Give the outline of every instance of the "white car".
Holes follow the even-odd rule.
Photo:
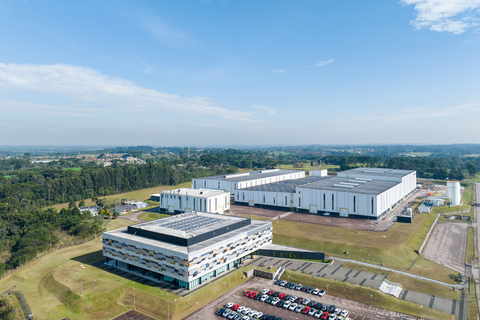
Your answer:
[[[286,301],[285,302],[283,306],[283,308],[287,309],[291,304],[292,302],[288,300]]]
[[[335,320],[336,319],[336,315],[335,314],[331,314],[328,318],[328,320]]]
[[[267,294],[269,291],[269,289],[267,288],[265,289],[264,289],[260,292],[263,294]]]
[[[282,280],[284,281],[281,281],[280,286],[284,287],[286,285],[287,281],[286,280]]]
[[[344,320],[344,317],[340,315],[338,315],[336,319],[337,320]]]
[[[340,315],[344,317],[346,317],[349,313],[349,311],[348,310],[345,310],[341,311]]]
[[[320,318],[323,313],[324,312],[320,309],[318,310],[317,310],[313,317],[316,318]]]
[[[263,315],[263,313],[259,311],[254,315],[254,318],[261,318]]]
[[[311,293],[314,295],[319,295],[317,294],[321,291],[317,288]]]
[[[297,298],[297,296],[291,296],[289,300],[289,301],[294,302]]]
[[[243,312],[243,310],[247,307],[243,306],[240,306],[236,311],[239,313]]]
[[[248,314],[249,317],[253,317],[257,312],[256,310],[251,310]]]
[[[237,314],[237,313],[236,311],[232,311],[227,317],[227,319],[231,319],[230,320],[234,318]]]
[[[295,290],[300,290],[303,286],[303,284],[298,284],[295,288]]]
[[[342,309],[338,308],[337,307],[333,313],[334,314],[338,316],[342,311]]]
[[[323,297],[325,294],[326,293],[325,290],[321,290],[318,294],[318,296]]]
[[[291,311],[294,311],[297,306],[297,303],[292,303],[288,309]],[[229,310],[228,308],[227,310]]]
[[[246,308],[241,312],[246,315],[251,311],[251,308],[247,308],[249,307]]]
[[[264,301],[268,298],[268,294],[267,296],[266,294],[262,296],[260,300],[262,302],[266,302]]]
[[[232,311],[231,309],[227,309],[223,312],[222,317],[226,318]]]
[[[311,308],[308,312],[307,314],[310,316],[314,316],[314,315],[316,311],[316,309],[315,308]]]
[[[311,301],[309,299],[306,299],[302,300],[302,302],[303,305],[309,305],[307,304]]]
[[[251,319],[247,316],[245,316],[241,318],[243,319],[241,320],[247,320]]]
[[[232,302],[230,302],[225,305],[226,308],[230,308],[234,306],[234,303]]]
[[[277,297],[275,298],[271,301],[271,305],[275,305],[281,300]]]
[[[297,306],[294,311],[298,313],[299,313],[303,310],[304,306],[302,305],[297,305]]]

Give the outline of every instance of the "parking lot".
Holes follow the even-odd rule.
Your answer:
[[[283,319],[314,319],[310,316],[298,313],[281,308],[243,296],[244,290],[254,290],[258,292],[265,288],[284,293],[298,296],[302,296],[323,304],[334,305],[338,308],[350,310],[349,318],[357,320],[366,320],[370,318],[380,320],[403,317],[408,319],[412,317],[376,307],[372,308],[368,305],[350,300],[329,295],[323,297],[315,296],[306,293],[288,289],[274,285],[271,280],[260,278],[254,278],[249,280],[218,298],[212,301],[198,310],[198,316],[196,311],[184,318],[184,320],[207,319],[225,319],[214,314],[219,307],[224,306],[229,302],[242,305],[261,312],[265,314],[274,315]],[[193,305],[191,310],[195,310]]]

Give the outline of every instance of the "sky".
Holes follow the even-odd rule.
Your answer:
[[[110,1],[0,0],[0,145],[116,145],[191,146],[220,145],[388,144],[411,143],[419,144],[480,143],[480,0],[303,0],[299,1],[261,0]]]

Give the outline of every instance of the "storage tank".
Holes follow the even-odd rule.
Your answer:
[[[411,208],[407,208],[406,213],[407,216],[412,216],[412,209]]]
[[[448,182],[447,183],[447,195],[451,200],[451,205],[453,206],[457,206],[461,204],[461,190],[460,183],[457,181],[450,181]]]

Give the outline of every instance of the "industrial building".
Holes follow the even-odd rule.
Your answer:
[[[230,192],[232,196],[236,196],[238,190],[250,187],[262,185],[292,179],[299,179],[305,177],[305,171],[301,170],[292,170],[270,169],[264,170],[241,173],[208,177],[198,178],[192,180],[192,188],[195,189],[201,188],[222,190]]]
[[[378,219],[385,215],[407,196],[416,190],[416,171],[384,169],[380,170],[360,168],[337,173],[337,176],[324,176],[320,175],[245,188],[238,191],[235,199],[236,203],[254,206],[260,206],[276,208],[296,209],[312,213],[323,213],[340,216],[373,219]]]
[[[169,282],[186,289],[190,289],[211,279],[230,269],[238,266],[245,258],[250,257],[252,253],[272,242],[272,223],[240,217],[200,212],[189,212],[158,220],[150,221],[103,233],[103,254],[107,259],[108,264],[122,270],[135,273],[149,280]]]
[[[222,214],[230,211],[230,193],[222,190],[198,189],[181,188],[173,190],[163,191],[159,194],[152,194],[150,198],[153,201],[158,201],[160,202],[159,206],[161,211],[172,213],[181,213],[193,211],[199,211],[211,213],[217,213]]]

